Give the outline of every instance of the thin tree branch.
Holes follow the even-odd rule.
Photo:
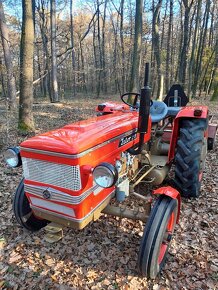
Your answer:
[[[85,38],[89,32],[93,25],[94,19],[96,15],[98,12],[99,8],[97,8],[97,9],[90,21],[88,25],[88,27],[86,31],[83,35],[80,41],[82,42]],[[75,48],[73,47],[68,47],[65,51],[57,55],[58,58],[67,53],[67,52],[72,50],[73,49]]]

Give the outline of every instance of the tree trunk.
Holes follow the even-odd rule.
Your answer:
[[[169,23],[168,27],[167,42],[167,47],[166,64],[166,71],[165,86],[165,90],[167,93],[170,87],[170,65],[172,65],[172,63],[170,63],[170,52],[172,55],[171,38],[172,32],[173,14],[173,0],[170,0],[170,10]]]
[[[1,97],[2,99],[6,98],[6,92],[4,78],[3,68],[3,64],[2,64],[3,62],[1,56],[0,58],[0,76],[2,89],[1,93]]]
[[[52,98],[52,102],[58,102],[59,100],[58,91],[57,72],[57,67],[56,48],[56,0],[50,0],[51,10],[50,18],[51,24],[51,88]]]
[[[189,5],[188,0],[182,0],[185,10],[184,20],[183,29],[183,42],[181,50],[180,60],[178,76],[179,81],[185,88],[186,82],[186,70],[187,64],[188,50],[189,36],[190,38],[189,32],[189,28],[190,12],[193,2],[193,0]]]
[[[141,64],[141,57],[142,37],[142,19],[143,5],[143,1],[141,0],[136,0],[136,5],[135,22],[135,26],[134,45],[133,58],[132,65],[130,83],[129,92],[133,91],[138,92],[140,88],[139,79],[140,70]]]
[[[161,82],[161,73],[162,75],[161,66],[161,61],[162,63],[161,56],[160,44],[159,27],[159,16],[162,3],[162,0],[159,0],[157,5],[154,10],[153,21],[153,38],[152,38],[154,50],[154,55],[156,60],[157,68],[157,78],[158,82],[157,93],[157,98],[160,98]]]
[[[218,99],[218,82],[216,82],[214,86],[214,91],[211,97],[210,101],[217,101]]]
[[[210,1],[206,1],[206,6],[204,15],[203,26],[201,33],[199,44],[197,56],[196,65],[194,76],[193,91],[193,95],[195,98],[197,89],[198,86],[201,73],[202,60],[205,43],[206,39],[208,23],[209,19],[210,5]]]
[[[105,34],[106,18],[107,4],[108,0],[105,0],[104,9],[103,19],[102,28],[102,61],[103,77],[103,89],[104,93],[107,93],[107,79],[106,62],[106,56],[105,39]]]
[[[213,83],[214,81],[214,90],[213,94],[211,98],[212,101],[217,100],[218,100],[218,68],[218,38],[216,38],[215,51],[215,60],[214,65],[212,69],[211,76],[209,82],[209,84],[207,90],[207,94],[209,94]]]
[[[197,8],[196,21],[194,33],[192,45],[192,49],[191,54],[189,65],[189,72],[188,89],[188,93],[189,99],[191,96],[191,91],[193,75],[194,62],[194,58],[196,49],[197,39],[197,34],[199,29],[200,19],[200,13],[202,2],[202,0],[198,0]]]
[[[210,27],[209,37],[208,44],[210,46],[212,46],[214,39],[214,30],[218,29],[215,27],[214,26],[214,16],[217,15],[215,10],[216,6],[216,2],[214,0],[213,5],[211,9],[211,19],[210,24],[211,22]],[[217,25],[216,22],[215,25]]]
[[[98,65],[99,63],[98,72],[98,88],[97,93],[98,97],[99,97],[102,86],[102,57],[101,40],[101,35],[100,18],[100,5],[99,0],[97,0],[97,10],[98,8],[97,17],[97,32],[98,48]]]
[[[122,59],[121,63],[122,69],[121,68],[122,76],[122,84],[121,89],[122,87],[122,93],[126,92],[125,91],[125,82],[126,84],[125,75],[125,54],[124,43],[124,39],[123,34],[124,36],[123,25],[123,16],[124,4],[124,0],[121,0],[120,9],[120,35],[121,51],[121,59]]]
[[[75,98],[76,92],[76,82],[75,67],[76,69],[75,60],[75,56],[74,39],[74,31],[73,14],[73,0],[70,0],[70,28],[71,36],[70,34],[71,38],[71,47],[73,48],[72,51],[72,71],[73,81],[72,85],[73,91],[73,95]]]
[[[82,43],[83,42],[79,41],[79,47],[81,59],[81,67],[82,71],[81,74],[82,88],[83,92],[85,91],[86,94],[87,92],[86,82],[85,73],[85,68],[84,59],[83,50]]]
[[[22,32],[21,36],[20,57],[20,92],[19,113],[19,117],[18,128],[22,133],[26,133],[34,131],[34,124],[32,108],[33,100],[33,63],[34,41],[34,27],[33,10],[35,6],[34,1],[26,0],[22,0],[22,8],[23,12],[22,21]]]
[[[93,47],[94,57],[95,73],[95,86],[97,94],[98,96],[99,94],[98,90],[99,88],[98,89],[97,73],[98,65],[97,54],[97,50],[95,38],[96,38],[96,25],[94,22],[93,33]]]
[[[162,30],[161,37],[160,46],[160,50],[162,51],[164,43],[165,31],[166,18],[168,7],[168,1],[166,1],[165,12],[164,11],[164,16],[162,20]]]
[[[121,89],[120,87],[119,78],[117,66],[118,60],[118,32],[117,34],[118,26],[118,14],[117,16],[117,20],[115,25],[112,15],[111,19],[114,35],[114,40],[113,57],[113,71],[114,79],[115,89],[115,93],[119,92],[120,95],[121,93]]]
[[[40,0],[41,4],[40,6],[40,3],[37,7],[38,13],[40,17],[39,22],[40,29],[42,41],[42,45],[43,51],[42,49],[43,57],[43,68],[45,77],[42,79],[43,83],[43,87],[44,97],[47,98],[47,92],[50,99],[51,101],[52,99],[50,87],[50,65],[49,61],[50,57],[48,46],[47,26],[47,16],[46,12],[48,8],[48,7],[45,6],[45,2],[44,0]]]
[[[5,18],[3,6],[2,1],[0,1],[0,27],[1,37],[4,54],[4,59],[6,68],[7,76],[7,93],[9,104],[9,108],[16,108],[16,89],[15,78],[13,72],[13,68],[11,59],[11,55],[9,43],[9,38],[8,31]]]

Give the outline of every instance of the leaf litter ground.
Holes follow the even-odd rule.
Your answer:
[[[152,281],[138,276],[136,269],[137,256],[144,225],[141,223],[102,215],[98,221],[90,224],[82,231],[65,228],[63,240],[55,244],[49,244],[43,240],[44,234],[43,230],[36,233],[31,233],[23,229],[17,224],[12,211],[12,201],[13,195],[22,175],[21,169],[12,170],[6,167],[1,156],[0,185],[0,222],[1,226],[0,237],[0,289],[83,289],[152,289],[156,290],[173,289],[218,289],[218,283],[218,157],[218,147],[209,152],[207,156],[205,171],[200,198],[190,200],[182,199],[182,205],[180,222],[177,226],[166,265],[160,276]],[[43,103],[34,105],[34,116],[36,124],[36,133],[38,134],[94,115],[95,106],[105,100],[99,99],[83,99],[61,104],[53,104]],[[16,145],[27,137],[18,136],[16,128],[17,118],[16,114],[11,115],[5,112],[2,106],[1,123],[1,145],[3,150],[8,144]],[[211,113],[216,114],[214,121],[218,123],[218,105],[211,104]]]

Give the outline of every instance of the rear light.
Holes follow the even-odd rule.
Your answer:
[[[202,109],[197,108],[195,109],[194,110],[194,116],[201,116],[202,114]]]

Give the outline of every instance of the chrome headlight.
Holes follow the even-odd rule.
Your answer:
[[[18,147],[14,147],[12,148],[13,147],[9,148],[4,152],[4,157],[5,161],[9,166],[14,168],[20,166],[22,163],[20,154],[19,149]]]
[[[93,171],[93,176],[95,183],[99,185],[100,187],[107,188],[112,187],[116,182],[118,177],[118,173],[116,168],[112,165],[109,163],[104,162],[95,167]]]

